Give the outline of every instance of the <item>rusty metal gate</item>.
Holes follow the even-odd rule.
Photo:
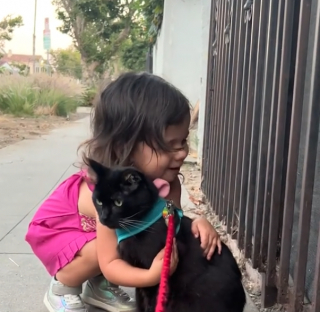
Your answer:
[[[205,126],[202,168],[203,181],[202,188],[211,206],[223,221],[232,237],[237,239],[239,247],[251,262],[262,274],[262,300],[265,308],[277,302],[287,305],[288,311],[296,312],[305,310],[320,312],[320,242],[318,238],[320,215],[320,154],[318,149],[320,105],[320,0],[212,0],[210,32]]]

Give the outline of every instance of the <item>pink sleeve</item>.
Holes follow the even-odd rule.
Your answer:
[[[92,182],[88,176],[87,174],[87,170],[83,169],[81,172],[82,175],[87,184],[87,185],[91,192],[95,191],[94,190],[94,183],[92,183]]]

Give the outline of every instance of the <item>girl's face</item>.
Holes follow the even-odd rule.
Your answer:
[[[171,183],[176,178],[184,161],[188,154],[189,148],[188,149],[187,139],[189,132],[190,117],[187,117],[182,124],[176,125],[168,126],[163,137],[168,145],[176,151],[171,152],[159,151],[156,154],[149,146],[144,143],[139,143],[136,148],[132,156],[132,161],[135,167],[146,175],[152,179],[161,178]]]

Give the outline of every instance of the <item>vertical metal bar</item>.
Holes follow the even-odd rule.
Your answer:
[[[253,34],[259,28],[259,43],[257,47],[257,55],[258,55],[256,59],[260,60],[264,60],[264,55],[262,55],[265,50],[263,46],[265,40],[266,28],[261,26],[267,23],[263,21],[260,13],[259,20],[259,27],[256,26],[256,17],[259,12],[259,8],[263,7],[268,2],[259,0],[260,1],[254,1],[253,6]],[[249,77],[248,90],[249,101],[248,105],[250,105],[251,98],[251,92],[254,92],[254,98],[253,102],[255,103],[254,106],[257,106],[256,95],[257,93],[260,97],[260,92],[256,93],[257,83],[259,81],[259,77],[257,74],[257,68],[262,66],[260,64],[264,65],[264,62],[257,62],[258,67],[257,66],[255,70],[252,65],[252,70],[256,71],[253,73],[249,73]],[[248,107],[248,112],[250,115],[250,107]],[[255,50],[251,47],[251,53]],[[251,89],[254,85],[254,90]],[[250,156],[252,153],[250,150]],[[232,190],[232,194],[235,192]],[[232,204],[233,202],[233,196],[232,198]],[[252,39],[253,37],[255,35],[252,35]],[[244,150],[245,153],[246,146]],[[235,170],[233,168],[233,173]],[[266,11],[264,8],[264,12]],[[267,18],[264,19],[267,20]],[[260,100],[259,103],[260,105]],[[249,189],[250,191],[250,186]],[[231,224],[231,219],[230,222]]]
[[[251,7],[251,12],[247,12],[247,19],[248,17],[252,20],[251,29],[252,29],[250,42],[251,42],[249,54],[249,60],[248,79],[246,82],[247,86],[246,103],[246,109],[244,119],[244,130],[243,147],[240,151],[242,159],[242,173],[240,179],[240,187],[239,185],[240,197],[239,207],[238,234],[239,244],[242,248],[244,244],[245,222],[246,209],[245,204],[247,199],[248,181],[249,168],[250,146],[251,134],[252,112],[254,100],[254,86],[257,62],[258,39],[260,19],[260,12],[261,0],[256,0]]]
[[[285,1],[281,0],[279,4],[280,6],[278,17],[277,43],[276,48],[276,55],[274,77],[275,82],[274,84],[272,98],[273,107],[272,109],[270,127],[268,143],[268,154],[267,158],[266,179],[264,195],[263,208],[263,215],[267,217],[262,221],[261,231],[256,232],[254,238],[254,253],[257,254],[259,253],[259,244],[260,246],[260,256],[259,263],[253,263],[254,268],[259,266],[263,267],[261,262],[266,260],[268,242],[269,218],[270,211],[271,193],[272,186],[273,168],[273,163],[275,143],[275,135],[277,116],[277,106],[273,103],[277,103],[279,95],[279,81],[281,61],[281,56],[283,36],[283,22]],[[261,237],[259,239],[259,233]]]
[[[296,182],[298,162],[299,153],[300,135],[301,128],[304,93],[307,60],[311,11],[311,6],[312,0],[304,0],[301,4],[298,38],[298,42],[295,77],[295,85],[293,97],[293,105],[291,121],[290,137],[288,162],[286,180],[284,211],[284,216],[281,239],[281,250],[279,266],[278,301],[285,302],[287,297],[287,293],[289,273],[292,233],[294,210]]]
[[[217,133],[218,137],[217,156],[216,170],[215,191],[216,204],[220,218],[221,219],[223,218],[223,214],[220,205],[221,191],[220,193],[221,177],[221,162],[222,164],[221,155],[223,147],[223,129],[225,105],[223,99],[224,92],[225,88],[225,83],[224,78],[225,80],[226,62],[226,50],[227,48],[225,44],[225,30],[227,22],[228,16],[227,11],[228,13],[228,1],[225,1],[225,6],[223,12],[223,26],[221,29],[221,45],[222,51],[221,68],[219,80],[220,80],[219,91],[219,97],[218,101],[220,106],[219,105],[218,126]]]
[[[255,207],[256,186],[257,172],[258,150],[260,127],[261,113],[262,101],[264,74],[266,53],[266,49],[268,28],[268,18],[270,10],[270,2],[267,0],[262,0],[260,11],[259,36],[259,41],[257,54],[258,62],[255,75],[253,119],[252,124],[252,134],[250,148],[249,179],[248,184],[248,193],[246,206],[249,210],[246,218],[249,220],[251,213],[249,207]],[[257,220],[260,216],[261,212],[255,211],[254,219],[255,229],[257,226]],[[252,259],[254,263],[254,267],[257,267],[257,256],[254,250]],[[249,236],[247,232],[246,245],[251,243]],[[256,229],[254,235],[254,241],[256,238]]]
[[[218,198],[218,205],[224,220],[226,216],[224,206],[224,184],[225,178],[226,156],[227,140],[228,138],[226,134],[229,120],[230,104],[227,100],[227,95],[229,87],[228,84],[228,78],[230,63],[230,35],[232,19],[232,10],[233,0],[229,0],[228,2],[226,14],[226,25],[224,31],[224,38],[225,52],[224,50],[225,58],[225,68],[223,76],[223,84],[224,84],[222,97],[222,101],[223,113],[222,120],[223,120],[221,132],[221,149],[219,157],[220,157],[220,163],[219,172],[220,178],[218,190],[219,197]]]
[[[212,126],[212,135],[213,139],[212,150],[212,157],[210,166],[211,172],[210,182],[211,194],[211,204],[216,213],[218,213],[215,196],[215,190],[216,186],[215,183],[217,174],[216,170],[218,142],[218,128],[219,116],[220,104],[218,100],[219,96],[220,74],[221,70],[222,48],[221,41],[223,25],[223,10],[225,2],[224,0],[220,0],[218,3],[217,13],[218,21],[216,49],[217,50],[216,61],[215,79],[213,99],[214,107],[214,121],[211,126]]]
[[[250,146],[252,130],[253,107],[254,105],[254,90],[256,77],[258,41],[259,41],[259,34],[260,14],[261,0],[255,0],[253,5],[251,41],[250,53],[249,66],[247,88],[247,101],[246,106],[247,106],[245,118],[245,126],[244,132],[242,172],[241,183],[240,197],[239,216],[245,216],[244,223],[243,225],[241,224],[242,218],[239,219],[239,228],[246,228],[245,237],[249,227],[252,227],[252,217],[248,221],[248,217],[250,214],[250,208],[246,206],[248,186],[249,163],[250,159]],[[246,252],[246,246],[245,249]]]
[[[281,196],[282,173],[282,169],[284,154],[284,148],[288,100],[289,84],[292,73],[294,69],[291,65],[296,53],[295,36],[297,31],[298,23],[293,22],[298,20],[295,18],[299,11],[300,2],[299,0],[285,1],[284,27],[280,75],[278,106],[276,131],[275,148],[272,189],[271,196],[271,207],[270,216],[265,215],[264,218],[270,218],[269,235],[267,260],[266,283],[267,286],[273,288],[275,284],[276,264],[276,252],[278,237],[279,212],[282,207],[280,206]]]
[[[214,147],[215,143],[215,132],[217,116],[216,112],[217,110],[217,106],[215,100],[217,89],[217,81],[219,78],[218,74],[219,66],[219,59],[220,55],[218,49],[219,51],[219,33],[221,26],[221,21],[220,23],[221,16],[221,12],[222,0],[217,0],[216,3],[215,14],[216,26],[215,30],[216,34],[216,38],[213,46],[214,52],[214,79],[212,89],[213,87],[212,100],[212,117],[214,121],[210,123],[210,136],[211,140],[210,147],[210,178],[209,182],[210,194],[210,202],[213,209],[215,209],[213,202],[214,201],[213,194],[214,193],[213,186],[213,182],[215,173],[213,167],[214,163],[215,149]]]
[[[240,23],[243,21],[240,19],[241,11],[241,1],[236,1],[236,8],[234,12],[235,16],[235,21],[236,19],[234,30],[234,47],[232,67],[231,91],[230,94],[230,103],[232,104],[231,117],[232,115],[229,125],[229,136],[228,134],[229,140],[230,150],[229,152],[230,154],[228,162],[228,171],[226,175],[227,176],[226,185],[227,183],[226,201],[226,205],[228,210],[227,215],[227,231],[231,233],[232,231],[231,226],[232,222],[233,210],[233,203],[231,200],[233,197],[233,193],[230,194],[230,186],[232,183],[233,176],[232,167],[232,157],[234,148],[233,143],[234,132],[233,131],[234,123],[236,122],[235,115],[236,108],[235,101],[235,93],[237,73],[236,68],[237,68],[238,60],[239,40],[239,36],[238,29],[240,29]]]
[[[226,140],[226,152],[224,165],[225,167],[225,171],[223,175],[224,182],[223,191],[223,197],[222,208],[226,217],[226,223],[229,209],[228,208],[227,203],[229,180],[228,180],[230,173],[231,144],[231,128],[233,121],[234,103],[230,101],[231,97],[232,84],[233,62],[234,57],[235,53],[235,41],[237,37],[236,18],[237,14],[236,14],[238,6],[239,1],[235,0],[232,0],[231,7],[231,22],[229,34],[229,48],[228,63],[227,76],[226,87],[227,85],[226,94],[226,98],[225,102],[228,107],[228,111],[226,113],[226,118],[228,118],[226,126],[225,134]]]
[[[277,37],[277,27],[279,8],[279,1],[271,1],[269,9],[268,30],[265,66],[265,71],[261,110],[261,122],[258,149],[258,160],[256,180],[256,193],[254,203],[255,214],[254,217],[254,222],[255,226],[254,233],[255,246],[259,248],[254,248],[254,257],[257,261],[259,254],[260,248],[259,244],[261,235],[261,231],[263,210],[263,205],[266,173],[269,130],[270,124],[271,109],[274,104],[272,101],[272,90],[274,87],[274,72]],[[248,246],[247,247],[249,256],[251,250],[252,234],[252,228],[247,231]]]
[[[300,208],[299,224],[297,244],[297,259],[295,263],[294,276],[293,296],[291,303],[292,306],[291,311],[296,312],[302,311],[305,285],[306,266],[308,254],[308,248],[310,224],[313,199],[313,194],[317,154],[317,149],[319,132],[320,112],[319,97],[320,99],[320,11],[320,5],[317,1],[317,9],[314,44],[313,53],[311,77],[310,98],[308,105],[308,112],[307,119],[304,167],[303,166]],[[301,3],[303,12],[308,16],[308,9],[310,11],[311,1],[304,1]]]
[[[227,81],[228,69],[229,64],[228,61],[229,59],[230,41],[228,42],[229,35],[231,27],[231,10],[232,10],[230,1],[227,1],[226,10],[226,15],[224,33],[224,38],[223,42],[224,46],[224,52],[223,50],[224,58],[223,67],[224,67],[222,79],[222,95],[221,99],[222,111],[221,121],[220,138],[219,162],[219,166],[218,170],[219,172],[218,195],[218,205],[221,217],[225,218],[224,210],[223,206],[224,198],[224,191],[225,169],[226,145],[226,128],[228,125],[228,118],[230,107],[230,103],[226,103],[226,95],[228,87]]]
[[[234,122],[232,132],[232,149],[231,166],[229,188],[229,196],[231,199],[229,204],[232,208],[233,206],[232,225],[233,229],[236,229],[238,216],[235,210],[234,192],[235,188],[235,176],[234,174],[236,170],[238,145],[240,119],[241,103],[242,82],[243,74],[242,75],[243,69],[244,44],[242,44],[245,38],[245,29],[243,21],[245,0],[241,0],[239,11],[240,16],[239,21],[239,29],[238,50],[236,71],[235,78],[234,101]]]
[[[201,185],[201,189],[203,190],[206,195],[208,195],[208,172],[209,152],[208,154],[209,144],[208,144],[210,133],[210,118],[212,115],[212,110],[211,99],[213,91],[212,89],[213,81],[214,62],[213,53],[213,45],[215,38],[215,6],[216,0],[211,1],[210,26],[209,33],[208,52],[207,71],[206,94],[206,102],[200,104],[205,106],[205,110],[206,114],[205,114],[204,137],[202,159],[202,168],[201,166],[202,174],[202,180],[205,183]]]
[[[223,113],[222,92],[224,86],[223,83],[223,78],[225,54],[224,53],[225,49],[224,40],[224,34],[223,34],[225,27],[226,21],[226,17],[227,1],[223,1],[222,9],[221,14],[222,14],[221,19],[220,38],[219,42],[220,46],[219,50],[220,55],[219,64],[218,83],[217,90],[217,96],[215,100],[217,107],[217,120],[215,132],[215,146],[214,173],[213,192],[214,190],[214,204],[221,219],[221,213],[220,208],[218,203],[220,195],[218,191],[221,177],[220,176],[220,161],[221,141],[222,117]]]
[[[219,75],[218,69],[219,69],[218,63],[220,55],[218,51],[219,45],[219,38],[220,34],[219,33],[221,26],[221,12],[222,0],[216,0],[215,13],[216,26],[215,33],[216,31],[215,41],[213,45],[214,65],[213,90],[211,101],[213,122],[210,122],[210,145],[211,149],[210,154],[210,159],[208,164],[209,168],[208,182],[208,198],[212,207],[216,212],[216,207],[214,206],[213,189],[213,182],[215,173],[213,168],[215,155],[215,138],[216,134],[215,129],[217,117],[217,106],[215,100]]]
[[[240,211],[241,191],[242,162],[243,152],[243,147],[245,124],[245,118],[247,107],[246,108],[247,97],[249,61],[250,54],[251,38],[252,21],[248,14],[252,13],[246,10],[246,14],[245,21],[246,25],[245,44],[244,58],[243,61],[244,65],[242,83],[241,101],[240,120],[239,134],[238,141],[238,145],[237,162],[235,186],[234,203],[235,211],[239,214],[238,231],[238,243],[241,250],[244,244],[244,235],[245,227],[244,223],[245,215],[245,211]]]
[[[319,231],[318,238],[317,251],[316,262],[315,271],[314,288],[314,292],[313,297],[311,311],[309,312],[316,312],[320,311],[320,233]],[[318,19],[320,19],[320,17],[318,14]],[[319,223],[319,227],[320,229],[320,225]]]

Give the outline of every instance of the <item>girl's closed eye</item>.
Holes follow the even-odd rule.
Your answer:
[[[183,139],[178,139],[170,141],[168,145],[175,151],[177,151],[185,149],[188,144],[188,142],[187,137]]]
[[[185,140],[182,140],[181,144],[181,148],[185,148],[186,146],[187,144],[188,146],[188,142],[187,139],[183,139]]]

